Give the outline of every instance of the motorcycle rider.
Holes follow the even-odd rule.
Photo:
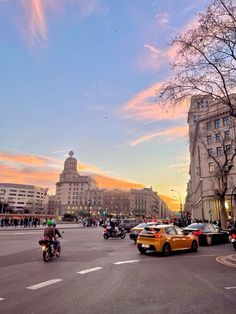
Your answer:
[[[47,226],[44,231],[44,237],[46,237],[51,241],[53,242],[54,247],[54,251],[56,254],[59,247],[60,243],[57,239],[56,236],[56,229],[53,225],[53,221],[52,220],[48,220],[47,222]],[[58,229],[57,230],[57,235],[58,233],[60,234],[59,237],[61,237],[61,235]]]

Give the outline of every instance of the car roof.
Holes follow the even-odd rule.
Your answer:
[[[172,225],[161,224],[157,225],[154,224],[146,227],[155,227],[159,229],[164,228],[171,227],[175,227]]]

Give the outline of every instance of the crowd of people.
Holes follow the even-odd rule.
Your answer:
[[[35,227],[35,228],[41,224],[42,223],[39,218],[35,217],[24,217],[20,218],[8,217],[3,217],[2,219],[1,217],[0,223],[1,227],[20,227],[24,228],[29,227]]]

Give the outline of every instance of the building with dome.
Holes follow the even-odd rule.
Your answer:
[[[60,176],[60,180],[56,184],[56,195],[55,200],[58,210],[58,214],[61,215],[73,209],[76,212],[80,210],[89,210],[94,200],[98,201],[99,199],[98,195],[100,190],[97,187],[96,181],[90,176],[84,176],[80,175],[77,169],[77,161],[74,157],[74,152],[70,150],[69,156],[64,163],[64,168]],[[98,206],[97,202],[94,203]]]
[[[132,189],[128,191],[117,189],[99,189],[95,180],[90,176],[86,176],[80,175],[77,169],[77,161],[72,150],[64,163],[64,168],[60,176],[60,180],[56,184],[56,196],[51,197],[52,201],[50,204],[50,213],[61,216],[67,213],[78,215],[82,212],[88,214],[99,214],[127,216],[157,216],[163,218],[168,217],[168,209],[156,192],[151,189],[153,188],[136,189]],[[163,206],[165,207],[165,211],[163,211]]]

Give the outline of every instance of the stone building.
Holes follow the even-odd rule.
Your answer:
[[[70,152],[68,157],[65,161],[63,170],[60,176],[60,180],[56,184],[56,193],[55,197],[50,197],[50,213],[53,213],[53,206],[54,208],[54,213],[60,216],[68,212],[77,215],[81,213],[88,214],[103,214],[107,215],[134,216],[156,216],[165,215],[161,218],[166,218],[168,210],[166,205],[159,197],[157,193],[152,190],[152,188],[136,189],[132,189],[128,191],[117,189],[100,189],[98,188],[95,180],[90,176],[84,176],[80,175],[77,169],[77,160],[73,157],[74,153]]]
[[[219,199],[218,195],[222,190],[222,184],[220,178],[220,173],[229,173],[224,178],[228,186],[226,193],[226,200],[225,204],[228,219],[235,218],[235,210],[233,213],[234,202],[231,203],[231,198],[232,192],[236,184],[236,159],[234,156],[236,147],[235,144],[236,135],[235,130],[236,125],[235,118],[229,116],[229,108],[218,101],[213,100],[209,97],[195,96],[191,98],[190,108],[188,113],[189,135],[190,165],[190,180],[187,192],[187,202],[186,206],[190,206],[192,213],[192,218],[205,219],[211,221],[216,220],[220,220]],[[231,95],[232,101],[236,101],[236,95]]]

